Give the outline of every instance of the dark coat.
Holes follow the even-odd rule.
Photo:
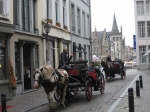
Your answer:
[[[69,53],[63,52],[60,54],[59,64],[59,68],[60,68],[65,65],[68,65],[70,60],[72,59],[72,56],[69,57],[68,54]]]

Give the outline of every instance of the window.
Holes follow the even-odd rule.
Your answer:
[[[150,37],[150,21],[147,21],[147,36]]]
[[[76,33],[75,32],[75,13],[74,6],[75,5],[71,4],[71,20],[72,28],[72,32]]]
[[[13,11],[14,17],[13,15],[14,19],[13,18],[15,26],[19,25],[17,26],[19,26],[20,22],[19,24],[20,20],[19,22],[19,0],[13,0],[13,4],[14,12]],[[16,28],[17,30],[17,27]],[[18,29],[19,29],[19,28],[18,27]]]
[[[37,0],[33,0],[33,20],[34,32],[35,34],[39,34],[38,26],[36,25],[38,24],[37,21],[38,16],[37,12],[38,14],[37,9]]]
[[[80,46],[79,49],[79,58],[82,58],[82,50]],[[81,46],[81,44],[78,45]]]
[[[47,0],[47,18],[52,18],[52,0]]]
[[[3,0],[0,0],[0,15],[4,14],[3,13]]]
[[[88,59],[87,58],[87,54],[86,56],[87,53],[84,53],[84,60]],[[84,51],[86,52],[86,45],[84,45]]]
[[[6,72],[6,67],[7,69],[6,64],[6,41],[4,40],[0,40],[0,80],[2,80],[7,79]]]
[[[17,42],[15,42],[15,69],[17,80],[21,80],[21,73],[20,62],[21,64],[20,59],[20,50],[19,43]]]
[[[144,38],[145,36],[145,22],[141,21],[143,22],[138,22],[138,37],[140,38]]]
[[[90,24],[89,15],[87,15],[87,33],[88,39],[90,36]]]
[[[22,9],[22,16],[21,14],[22,18],[22,30],[25,31],[29,32],[30,30],[30,22],[29,9],[29,0],[22,0],[22,5],[21,3]]]
[[[81,21],[80,14],[80,10],[81,9],[77,8],[77,19],[78,31],[79,36],[81,33]]]
[[[55,2],[55,10],[56,22],[59,22],[59,1],[57,0]]]
[[[113,41],[115,41],[115,37],[113,37]]]
[[[142,1],[137,1],[137,14],[144,14],[144,2]]]
[[[66,0],[63,0],[63,25],[66,25]]]
[[[86,31],[85,18],[85,12],[82,12],[82,27],[83,31],[82,29],[83,33],[83,36],[86,37]]]
[[[150,14],[150,1],[146,1],[146,14]]]
[[[146,53],[146,46],[139,46],[139,59],[140,63],[146,63],[146,57],[142,56]]]

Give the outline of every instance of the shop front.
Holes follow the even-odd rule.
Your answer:
[[[9,56],[10,58],[9,49],[10,51],[9,47],[10,45],[9,42],[10,44],[10,39],[14,32],[14,28],[13,25],[5,23],[1,23],[0,21],[0,94],[3,93],[5,93],[8,98],[11,98],[13,95],[13,89],[14,88],[10,87],[9,82]]]

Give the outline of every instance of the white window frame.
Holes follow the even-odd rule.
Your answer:
[[[138,1],[136,2],[137,8],[137,15],[145,14],[144,13],[144,1]]]
[[[148,14],[149,16],[150,12],[150,1],[146,1],[146,14]]]
[[[142,56],[146,53],[146,46],[139,46],[139,62],[142,63],[146,63],[146,57]]]
[[[136,24],[138,24],[138,37],[141,38],[145,38],[145,22],[144,21],[140,21]]]

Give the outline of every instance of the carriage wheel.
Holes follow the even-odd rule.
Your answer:
[[[60,102],[61,97],[60,93],[59,95],[57,91],[55,94],[54,92],[54,99],[58,102]]]
[[[103,75],[102,74],[100,81],[100,93],[103,94],[105,89],[105,80]]]
[[[92,98],[92,81],[91,80],[87,80],[86,83],[85,88],[85,92],[87,101],[90,101]]]

